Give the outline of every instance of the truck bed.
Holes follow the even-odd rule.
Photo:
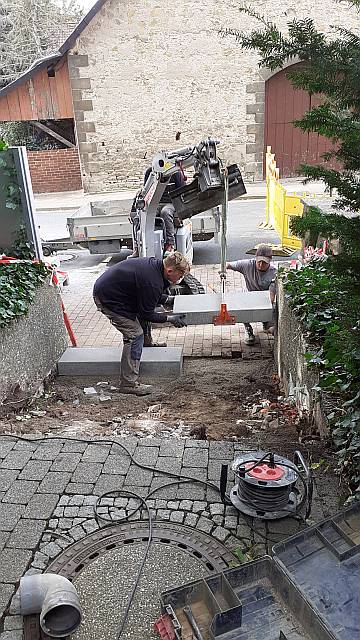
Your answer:
[[[91,202],[85,205],[67,219],[67,224],[71,241],[75,243],[88,242],[107,240],[132,240],[132,224],[129,217],[132,201],[126,200],[106,200],[98,202]],[[212,210],[191,217],[193,240],[210,239],[217,231],[216,219]]]

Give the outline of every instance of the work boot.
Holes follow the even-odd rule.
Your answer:
[[[151,385],[142,384],[137,382],[133,385],[126,385],[121,383],[119,387],[119,391],[120,393],[136,395],[137,396],[144,396],[152,393],[153,389]]]
[[[255,342],[255,337],[253,333],[253,331],[251,327],[245,327],[245,337],[244,341],[246,345],[253,345]]]
[[[168,343],[164,342],[154,342],[151,336],[144,335],[144,347],[166,347]]]
[[[274,325],[270,325],[270,322],[263,322],[263,328],[264,332],[265,332],[270,335],[274,336],[275,329]]]

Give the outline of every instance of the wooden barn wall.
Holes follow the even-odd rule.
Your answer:
[[[55,77],[49,77],[46,68],[41,69],[29,79],[16,86],[5,95],[0,95],[0,121],[22,121],[55,119],[74,118],[67,60],[67,56],[64,56],[55,67]]]

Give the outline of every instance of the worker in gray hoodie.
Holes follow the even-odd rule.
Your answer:
[[[274,304],[275,300],[276,289],[275,280],[277,272],[276,268],[271,265],[272,257],[272,250],[271,246],[264,244],[260,244],[256,252],[255,258],[240,260],[232,262],[227,262],[226,267],[227,269],[239,272],[243,275],[245,282],[248,291],[256,291],[269,290],[271,303]],[[245,329],[245,344],[250,345],[254,344],[255,338],[252,327],[250,323],[244,323]],[[263,323],[264,330],[271,330],[271,323]]]

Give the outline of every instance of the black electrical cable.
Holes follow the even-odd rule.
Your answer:
[[[280,511],[287,508],[291,489],[291,486],[265,488],[260,486],[247,483],[245,479],[240,478],[239,481],[237,494],[240,499],[248,504],[251,503],[256,507],[257,511],[263,512],[276,511]]]
[[[116,633],[117,640],[120,639],[124,630],[136,591],[138,587],[152,541],[153,526],[151,512],[145,498],[144,500],[139,494],[125,489],[117,491],[121,494],[134,497],[140,501],[139,509],[142,504],[147,511],[149,524],[147,544],[133,587],[129,596],[125,611],[119,624]],[[98,498],[94,508],[96,514],[96,507],[101,498]],[[119,520],[120,522],[128,519],[128,516],[127,516]]]
[[[190,152],[184,156],[182,157],[181,162],[189,158],[193,155],[197,148],[195,145]],[[170,155],[169,158],[172,159],[175,157],[175,153],[174,155]],[[201,149],[200,152],[202,149],[201,147]]]
[[[298,477],[301,481],[304,489],[304,493],[301,500],[297,506],[296,512],[300,509],[304,502],[307,497],[307,485],[302,475],[295,465],[290,465],[282,461],[279,464],[279,465],[290,469],[296,473]],[[273,456],[272,452],[268,452],[258,460],[252,459],[245,462],[255,462],[252,466],[246,468],[246,473],[251,471],[265,461],[268,456]],[[251,505],[251,502],[248,503]]]
[[[181,481],[185,481],[202,484],[211,488],[220,493],[219,487],[215,484],[211,482],[167,471],[154,468],[143,464],[137,461],[124,445],[115,440],[107,439],[99,439],[77,438],[66,436],[50,436],[38,438],[28,438],[15,434],[0,434],[0,437],[6,437],[21,440],[27,442],[56,441],[70,441],[82,443],[106,445],[117,445],[128,455],[132,463],[140,468],[165,475],[169,477],[177,478]],[[174,484],[178,484],[178,482],[172,482],[158,487],[148,494],[147,498],[158,490]],[[268,451],[260,460],[254,461],[255,464],[249,470],[256,467],[267,456],[272,453]],[[240,512],[245,521],[254,533],[258,533],[257,529],[246,521],[244,515]],[[245,453],[252,451],[248,449],[241,450],[237,450]],[[226,497],[230,505],[232,503],[227,493]],[[305,486],[305,482],[297,469],[300,478]],[[295,517],[292,511],[288,516]],[[290,468],[296,470],[291,465]],[[107,491],[102,497],[108,493]],[[271,541],[277,541],[268,539]]]
[[[110,517],[104,517],[104,514],[99,514],[98,509],[100,505],[102,499],[113,494],[121,493],[126,490],[121,489],[117,490],[116,489],[108,492],[105,492],[98,497],[94,506],[94,510],[96,517],[112,524],[116,523],[120,523],[129,519],[137,513],[141,507],[141,503],[133,510],[127,514],[127,516],[115,519]],[[194,482],[194,479],[190,479],[176,480],[157,487],[147,494],[143,500],[148,500],[150,496],[159,491],[165,487],[173,486],[178,485],[183,483],[187,483]]]
[[[104,493],[98,497],[94,507],[95,514],[100,519],[109,522],[109,525],[114,525],[115,522],[120,523],[128,520],[140,509],[142,504],[145,504],[150,521],[151,515],[150,510],[146,501],[155,493],[163,488],[195,481],[206,484],[211,484],[206,481],[199,480],[199,479],[190,478],[188,479],[176,480],[157,487],[147,494],[146,498],[143,498],[137,494],[123,490],[115,490]],[[117,519],[107,518],[103,515],[98,513],[98,508],[101,501],[105,496],[109,496],[115,493],[126,493],[131,494],[138,498],[140,502],[138,506],[125,516]],[[125,626],[142,573],[151,543],[152,529],[149,535],[146,550],[138,572],[137,577],[124,614],[119,627],[120,630],[117,636],[117,640],[120,640],[123,631]],[[267,542],[278,542],[278,539],[270,538],[254,528],[246,519],[243,513],[242,515],[247,525],[255,533],[261,537]],[[285,532],[278,532],[278,535],[286,535]],[[251,540],[251,539],[242,537],[242,539]]]
[[[132,462],[140,468],[163,474],[177,479],[156,488],[149,492],[145,498],[133,492],[123,489],[106,492],[97,498],[94,508],[95,515],[99,518],[108,522],[113,525],[115,522],[119,523],[127,520],[132,516],[144,505],[147,511],[149,520],[149,530],[146,549],[131,593],[122,619],[119,625],[117,633],[117,640],[121,638],[127,619],[145,564],[151,544],[152,538],[152,523],[151,512],[147,503],[150,496],[166,487],[186,483],[199,483],[220,492],[220,489],[212,482],[157,469],[143,464],[137,461],[124,445],[114,440],[102,439],[89,439],[58,436],[51,436],[36,438],[28,438],[15,434],[0,434],[0,437],[6,437],[31,443],[33,442],[56,441],[68,441],[92,444],[109,445],[118,445],[122,450],[126,452]],[[138,507],[124,517],[116,520],[105,518],[97,512],[102,499],[106,496],[115,493],[121,493],[131,495],[140,501]],[[246,520],[243,513],[241,514],[249,528],[255,533],[267,541],[274,542],[278,541],[265,536]],[[254,461],[255,464],[246,471],[250,471],[264,461],[267,456],[272,455],[269,451],[261,459]],[[303,481],[304,486],[306,487],[305,482],[297,469],[289,465],[284,465],[296,471]],[[250,450],[242,450],[247,453]]]
[[[305,524],[307,524],[305,519],[301,517],[299,510],[303,504],[307,496],[307,486],[305,481],[298,469],[294,466],[281,462],[281,465],[289,468],[296,472],[304,487],[304,494],[301,500],[297,506],[296,512],[286,509],[282,509],[282,511],[287,511],[292,519],[299,519]],[[255,533],[267,542],[278,542],[278,540],[269,537],[253,527],[247,518],[245,514],[240,512],[247,526]],[[266,458],[272,455],[272,452],[267,452],[260,458],[256,460],[255,459],[246,461],[255,463],[250,467],[246,469],[246,473],[250,471],[266,460]],[[244,499],[243,501],[247,503],[250,507],[254,508],[255,506],[253,502],[248,502]],[[232,503],[228,494],[224,494],[230,505]],[[287,532],[278,531],[277,535],[287,535]]]

